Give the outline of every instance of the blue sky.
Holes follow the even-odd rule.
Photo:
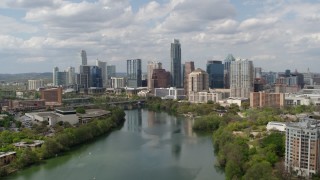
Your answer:
[[[204,69],[207,60],[223,60],[230,53],[239,58],[252,60],[256,67],[261,67],[265,71],[282,71],[289,69],[305,73],[309,67],[312,72],[318,72],[320,52],[320,0],[196,0],[160,0],[156,1],[140,0],[68,0],[0,0],[0,7],[0,63],[0,73],[49,72],[56,66],[62,70],[70,66],[78,67],[81,61],[80,56],[80,51],[85,48],[90,65],[97,59],[116,65],[118,72],[125,72],[125,59],[142,58],[144,71],[148,61],[156,60],[163,62],[165,68],[169,71],[170,44],[174,38],[180,39],[182,47],[182,62],[189,61],[194,61],[196,66]]]

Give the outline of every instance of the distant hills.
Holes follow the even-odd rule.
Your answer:
[[[7,82],[26,82],[27,80],[31,80],[42,79],[46,81],[52,81],[52,73],[50,72],[47,72],[43,73],[29,73],[11,74],[0,74],[0,83]]]

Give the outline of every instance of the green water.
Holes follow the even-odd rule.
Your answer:
[[[202,136],[198,135],[192,131],[192,120],[177,118],[166,113],[161,113],[140,109],[134,110],[126,111],[126,121],[121,130],[115,131],[89,144],[83,145],[68,153],[46,161],[42,164],[31,167],[3,179],[32,180],[98,180],[102,179],[119,180],[188,180],[224,179],[224,174],[216,170],[214,166],[215,157],[213,151],[210,135],[206,136]]]

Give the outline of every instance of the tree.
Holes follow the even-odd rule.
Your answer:
[[[258,180],[256,179],[263,180],[274,180],[278,178],[273,177],[272,170],[272,168],[269,162],[264,161],[255,164],[247,170],[246,174],[244,175],[243,179],[248,180]]]
[[[84,107],[77,107],[76,109],[76,113],[83,114],[87,113],[86,112],[86,111]]]

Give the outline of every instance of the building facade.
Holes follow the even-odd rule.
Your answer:
[[[28,80],[28,90],[36,90],[42,87],[44,87],[44,82],[41,78],[40,80]]]
[[[261,107],[259,108],[266,107],[271,107],[280,108],[284,107],[285,103],[285,94],[281,93],[275,93],[257,92],[251,92],[250,95],[250,107],[254,108]]]
[[[188,96],[188,88],[189,74],[195,70],[194,62],[192,61],[188,62],[185,62],[184,67],[184,71],[183,75],[184,79],[184,87],[186,95]]]
[[[285,162],[285,167],[288,172],[296,172],[298,175],[308,177],[312,176],[314,174],[320,174],[320,161],[319,157],[320,149],[320,130],[318,121],[314,119],[308,118],[303,118],[298,122],[288,123],[286,126]]]
[[[111,87],[116,89],[125,87],[125,79],[122,77],[111,77]]]
[[[214,92],[190,92],[188,96],[188,101],[192,103],[207,103],[211,101],[212,102],[218,103],[219,101],[223,99],[223,97],[222,93]]]
[[[183,88],[169,87],[171,88],[155,88],[155,96],[158,97],[162,98],[163,99],[168,99],[181,100],[186,98],[185,93]]]
[[[41,99],[45,100],[46,105],[61,105],[62,103],[62,89],[60,86],[59,88],[55,88],[47,89],[41,91]]]
[[[81,58],[82,62],[81,65],[87,65],[87,55],[85,50],[82,50],[81,53]]]
[[[207,66],[206,72],[208,73],[209,77],[209,88],[213,88],[211,89],[218,88],[224,88],[224,64],[223,66],[222,61],[207,61],[207,63],[206,68]]]
[[[224,65],[224,88],[229,89],[230,87],[230,70],[231,62],[235,61],[235,59],[232,54],[230,54],[225,58]]]
[[[236,61],[232,61],[230,67],[230,81],[231,97],[240,97],[249,98],[251,90],[252,92],[253,90],[253,65],[252,61],[246,60],[238,60]]]
[[[209,89],[209,80],[208,73],[203,70],[199,68],[189,74],[188,83],[188,91],[189,93],[193,92],[208,91]]]
[[[162,69],[162,63],[160,62],[154,61],[150,61],[149,63],[148,61],[147,70],[147,82],[148,90],[152,91],[154,88],[153,81],[152,83],[153,70],[156,69]]]
[[[171,61],[171,83],[172,87],[176,87],[180,88],[182,84],[181,79],[181,73],[182,75],[181,68],[181,45],[179,41],[180,40],[174,39],[174,41],[175,42],[171,43],[171,49],[170,53]]]
[[[101,70],[102,86],[103,87],[107,87],[107,80],[108,82],[107,73],[107,63],[102,61],[96,60],[96,66],[98,66]]]
[[[141,63],[141,59],[129,59],[131,60],[127,60],[127,86],[129,87],[138,88],[136,87],[141,87],[142,83],[142,74]]]

